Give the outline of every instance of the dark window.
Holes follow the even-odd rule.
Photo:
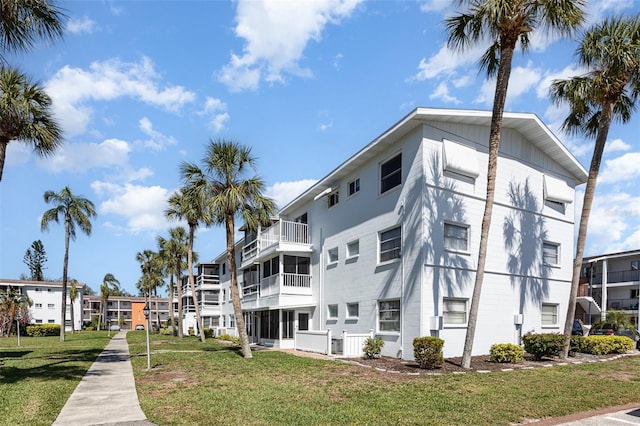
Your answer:
[[[351,196],[360,191],[360,179],[358,178],[348,184],[348,195]]]
[[[279,319],[278,317],[279,311],[260,311],[260,337],[267,339],[279,339]]]
[[[379,248],[380,253],[379,258],[381,262],[392,260],[400,257],[401,253],[400,251],[401,247],[401,227],[397,227],[380,233],[380,250]]]
[[[296,274],[305,275],[309,275],[310,267],[310,258],[306,257],[292,256],[284,255],[284,273]]]
[[[294,332],[295,312],[292,310],[282,310],[283,320],[283,339],[294,339]]]
[[[279,257],[275,257],[263,263],[263,277],[265,278],[273,275],[277,275],[279,272]]]
[[[444,223],[444,244],[446,249],[454,250],[467,251],[468,249],[468,227],[454,224]]]
[[[336,191],[328,195],[328,207],[331,207],[339,203],[339,191]]]
[[[401,173],[402,157],[400,153],[398,155],[386,162],[382,164],[380,169],[381,183],[381,187],[380,192],[384,193],[393,188],[401,184]]]
[[[309,314],[307,313],[299,313],[298,316],[298,329],[302,331],[306,331],[309,330]]]

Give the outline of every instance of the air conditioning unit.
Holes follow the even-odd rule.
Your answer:
[[[443,327],[443,317],[441,316],[433,316],[431,317],[430,318],[430,330],[433,331],[438,331],[442,329]]]

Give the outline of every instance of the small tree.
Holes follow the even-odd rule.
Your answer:
[[[43,281],[44,279],[43,270],[45,269],[44,265],[47,260],[46,252],[42,243],[41,240],[35,240],[26,252],[23,258],[23,262],[28,266],[30,273],[30,280],[35,281]]]

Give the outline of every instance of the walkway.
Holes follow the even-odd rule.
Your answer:
[[[57,426],[100,425],[155,425],[147,420],[140,407],[136,390],[128,346],[126,339],[126,331],[121,331],[113,337],[84,376],[62,409],[53,425]]]

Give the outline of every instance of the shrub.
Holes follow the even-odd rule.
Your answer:
[[[205,338],[213,338],[214,336],[214,330],[210,328],[206,327],[202,329],[204,330],[203,331]]]
[[[88,326],[84,328],[86,329],[84,330],[89,331],[93,331],[96,329],[92,326]]]
[[[519,362],[524,360],[524,349],[520,345],[509,343],[503,343],[501,344],[495,344],[491,346],[490,351],[490,361],[494,362],[503,363],[514,363]]]
[[[440,366],[444,363],[443,350],[444,340],[436,337],[428,336],[424,337],[418,337],[413,339],[414,356],[421,369],[432,369]]]
[[[585,353],[589,353],[595,355],[602,355],[614,353],[624,353],[634,349],[634,341],[628,337],[624,336],[608,335],[595,335],[591,336],[585,337],[585,344],[583,350]]]
[[[37,325],[31,325],[27,326],[27,335],[33,337],[54,336],[60,334],[60,324],[39,324]]]
[[[573,335],[571,337],[570,344],[569,353],[586,353],[587,341],[587,336]]]
[[[371,359],[375,358],[379,356],[384,345],[384,341],[380,338],[367,338],[364,344],[363,351],[366,358]]]
[[[539,333],[535,334],[527,334],[522,337],[525,351],[534,356],[537,361],[545,357],[558,355],[563,348],[565,340],[565,336],[563,334],[553,333]]]
[[[223,340],[230,341],[239,345],[240,341],[239,337],[228,335],[230,334],[223,334],[218,337],[219,340]]]
[[[167,328],[162,328],[161,331],[161,335],[171,335],[172,333],[171,329]]]

